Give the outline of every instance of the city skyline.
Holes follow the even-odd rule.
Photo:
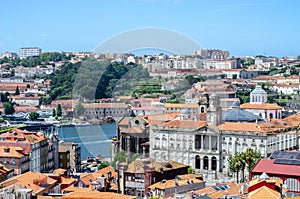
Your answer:
[[[41,2],[32,0],[24,2],[11,2],[7,1],[2,3],[4,9],[0,14],[2,30],[0,34],[0,53],[8,51],[18,52],[19,48],[35,46],[42,48],[43,52],[48,51],[92,51],[100,44],[115,35],[134,29],[146,27],[155,27],[177,31],[196,41],[203,48],[228,50],[233,56],[254,55],[278,56],[299,55],[300,50],[297,45],[300,41],[297,33],[299,29],[297,20],[300,16],[297,10],[300,3],[296,0],[287,2],[281,1],[263,1],[259,0],[242,2],[232,0],[222,1],[196,1],[166,0],[162,1],[154,0],[142,0],[100,1],[91,1],[87,3],[82,1],[61,1]]]

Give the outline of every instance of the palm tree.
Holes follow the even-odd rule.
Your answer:
[[[236,172],[237,182],[238,184],[239,182],[239,171],[242,169],[243,165],[243,160],[242,162],[240,153],[237,153],[235,156],[231,157],[228,159],[230,167],[230,169],[232,172]]]
[[[245,180],[245,168],[247,163],[246,162],[246,158],[245,153],[240,152],[242,153],[237,153],[236,155],[239,160],[241,164],[242,178],[242,182],[246,181]]]
[[[255,165],[257,161],[258,161],[260,157],[261,159],[261,154],[256,150],[251,148],[247,148],[245,152],[243,153],[244,155],[245,161],[247,165],[247,169],[249,173],[249,181],[250,179],[250,172]]]

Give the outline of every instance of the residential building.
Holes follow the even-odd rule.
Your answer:
[[[0,164],[0,183],[12,177],[13,177],[14,173],[14,170],[12,169],[10,169],[6,167],[2,164]],[[2,162],[1,159],[0,162]]]
[[[234,69],[239,68],[239,67],[238,63],[236,59],[228,59],[224,60],[207,60],[203,62],[203,68],[208,69]]]
[[[60,147],[58,152],[59,156],[59,168],[67,170],[67,174],[70,175],[71,171],[70,160],[70,150],[66,149],[61,149]]]
[[[97,190],[103,192],[109,191],[113,192],[117,192],[117,174],[113,167],[109,166],[92,173],[85,173],[81,174],[79,180],[76,182],[75,187],[78,188],[87,188],[93,190]],[[64,192],[74,191],[71,189],[66,189],[68,190],[64,190]]]
[[[120,163],[118,166],[119,190],[122,194],[134,195],[139,197],[143,197],[147,195],[149,191],[149,186],[164,179],[168,180],[169,179],[174,179],[178,175],[187,174],[189,166],[172,160],[168,161],[157,161],[153,159],[138,159],[128,164],[124,163]]]
[[[241,69],[243,70],[240,70],[239,78],[244,79],[251,79],[255,78],[259,76],[258,70],[245,69]]]
[[[199,55],[203,57],[205,59],[220,59],[220,60],[228,58],[230,56],[229,51],[225,51],[216,49],[199,49],[201,50],[196,50],[194,51],[194,55]]]
[[[202,176],[195,174],[188,174],[184,175],[179,175],[174,178],[176,179],[164,180],[163,180],[154,184],[153,184],[149,187],[151,190],[151,197],[161,197],[166,198],[170,197],[174,198],[178,194],[182,195],[192,190],[201,189],[205,187],[205,183],[202,178]]]
[[[24,149],[24,153],[29,154],[30,154],[30,171],[34,172],[36,171],[40,172],[44,172],[48,170],[47,166],[48,158],[48,145],[49,145],[48,141],[45,136],[39,133],[37,133],[29,132],[18,129],[14,129],[0,135],[0,142],[1,146],[10,147],[12,146],[17,147]]]
[[[246,103],[241,105],[241,109],[243,109],[261,117],[265,119],[271,120],[272,119],[281,119],[282,117],[282,107],[278,106],[277,104],[273,104],[267,103],[267,94],[262,88],[260,85],[256,85],[255,89],[250,93],[250,103]]]
[[[49,75],[54,73],[55,69],[52,65],[46,65],[46,67],[36,66],[38,67],[30,67],[18,66],[15,68],[14,69],[15,73],[15,77],[24,78],[24,79],[29,78],[31,78],[35,76],[41,77],[45,77]]]
[[[3,59],[5,57],[11,59],[13,59],[18,57],[17,53],[13,52],[5,52],[0,55],[0,59]]]
[[[197,104],[186,104],[170,103],[165,103],[164,108],[165,108],[165,112],[167,113],[178,112],[176,113],[183,111],[183,110],[187,110],[194,114],[202,113],[205,112],[206,108],[206,105],[199,106],[201,105]]]
[[[273,84],[271,88],[269,89],[278,94],[290,95],[295,94],[299,94],[300,92],[300,85],[299,83],[293,84],[289,83],[291,84],[280,84],[276,83],[278,84]]]
[[[154,104],[154,103],[150,106],[133,107],[132,108],[133,115],[138,116],[148,115],[155,114],[159,114],[164,113],[164,104],[162,103],[158,103]]]
[[[98,119],[104,118],[109,116],[112,117],[119,117],[130,116],[131,114],[131,107],[127,105],[124,103],[83,103],[83,106],[85,110],[83,114],[89,118],[93,118]]]
[[[8,147],[9,146],[0,146],[0,162],[6,167],[12,170],[13,172],[13,174],[18,175],[29,171],[30,169],[30,163],[29,154],[24,152],[24,149],[20,147],[16,147],[12,146]]]
[[[42,98],[39,96],[27,96],[23,94],[20,95],[10,96],[9,97],[11,100],[13,102],[20,106],[31,106],[36,107],[40,105],[41,103]]]
[[[247,190],[244,191],[244,187],[239,184],[236,184],[232,182],[228,182],[224,183],[216,183],[216,185],[203,188],[203,189],[194,190],[190,192],[190,195],[187,195],[187,197],[201,199],[219,199],[223,198],[236,199],[243,199],[247,198],[247,194],[246,192]]]
[[[19,56],[21,60],[22,59],[29,57],[36,57],[40,55],[41,53],[41,49],[37,47],[23,47],[25,48],[20,48],[19,52]]]
[[[71,142],[59,142],[59,150],[60,150],[70,151],[70,163],[71,171],[76,172],[80,171],[81,170],[80,165],[81,167],[81,148],[77,143]]]
[[[58,181],[44,174],[37,172],[32,172],[30,171],[25,173],[11,178],[5,181],[0,183],[1,189],[1,191],[8,190],[12,190],[14,185],[14,187],[18,187],[20,189],[31,189],[32,191],[32,196],[35,197],[50,193],[60,193],[61,191],[60,184],[56,184],[57,182]]]
[[[83,192],[85,191],[72,192],[66,195],[61,197],[61,199],[134,199],[138,197],[126,195],[117,193],[109,192],[104,192],[94,191],[86,190],[88,191]]]

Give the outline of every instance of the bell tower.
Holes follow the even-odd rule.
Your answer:
[[[213,126],[217,126],[221,124],[222,120],[222,110],[220,106],[220,101],[219,97],[215,94],[212,94],[209,98],[209,105],[207,110],[206,117],[207,124]]]

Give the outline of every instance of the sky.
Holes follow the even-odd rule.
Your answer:
[[[161,28],[176,31],[183,34],[197,42],[203,48],[228,50],[232,56],[257,55],[276,56],[280,57],[285,56],[300,55],[300,1],[295,0],[168,0],[78,0],[51,0],[47,1],[33,0],[11,0],[1,2],[0,21],[0,54],[7,51],[18,52],[19,48],[35,46],[42,48],[42,52],[53,51],[71,51],[75,52],[82,51],[93,51],[99,44],[116,35],[134,29],[149,27]]]

